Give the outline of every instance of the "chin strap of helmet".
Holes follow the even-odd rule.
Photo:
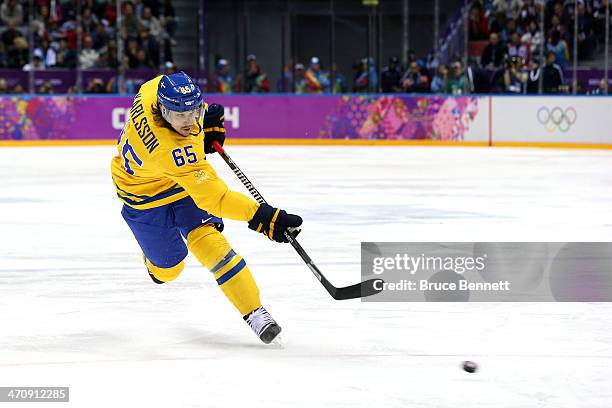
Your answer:
[[[170,116],[170,110],[160,103],[159,105],[161,109],[161,114],[163,119],[167,121],[165,122],[171,123]]]
[[[203,120],[205,112],[206,107],[201,103],[197,109],[199,109],[199,113],[196,119],[196,123],[198,126],[198,131],[195,133],[190,133],[191,136],[196,136],[202,132],[203,128],[201,124]]]

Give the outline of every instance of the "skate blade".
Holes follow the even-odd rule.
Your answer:
[[[269,347],[276,349],[283,349],[285,348],[283,340],[281,334],[278,334],[272,341],[269,345]]]

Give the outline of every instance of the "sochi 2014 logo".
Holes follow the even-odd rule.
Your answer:
[[[575,108],[571,107],[564,109],[556,105],[554,108],[550,109],[547,107],[540,107],[537,112],[537,121],[544,126],[547,131],[551,133],[559,130],[566,133],[577,120],[577,114]]]

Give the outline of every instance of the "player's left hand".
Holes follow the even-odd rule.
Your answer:
[[[224,109],[222,105],[216,104],[211,104],[205,113],[204,118],[204,150],[207,155],[215,152],[215,150],[212,146],[213,141],[217,141],[221,145],[223,145],[225,140],[224,115]]]
[[[289,242],[285,236],[285,231],[291,232],[295,238],[301,230],[302,219],[299,215],[289,214],[283,210],[278,209],[262,203],[252,219],[248,224],[248,227],[253,230],[264,234],[271,240],[278,242]]]

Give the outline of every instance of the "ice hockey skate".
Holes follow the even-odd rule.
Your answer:
[[[282,329],[263,306],[259,307],[247,315],[243,316],[243,318],[255,333],[265,344],[269,344],[278,336]]]

